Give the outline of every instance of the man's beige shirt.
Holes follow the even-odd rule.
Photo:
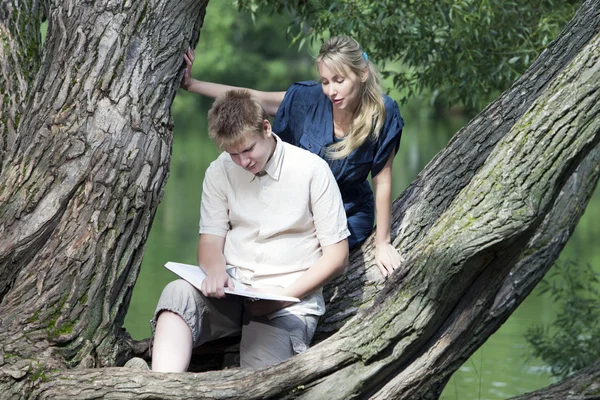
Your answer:
[[[205,174],[201,206],[200,234],[209,234],[226,237],[224,253],[228,268],[233,268],[232,274],[243,283],[256,287],[278,286],[287,288],[318,260],[322,253],[321,246],[332,245],[350,236],[340,193],[336,182],[326,162],[312,153],[283,142],[275,135],[277,142],[273,155],[265,167],[263,176],[256,176],[235,164],[228,153],[224,152],[210,165]],[[320,290],[306,298],[299,304],[288,308],[291,313],[322,315],[325,310]]]

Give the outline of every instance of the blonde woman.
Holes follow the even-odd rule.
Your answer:
[[[361,244],[371,233],[376,214],[376,263],[382,274],[387,276],[400,265],[402,258],[391,244],[391,192],[393,159],[398,150],[404,123],[396,102],[381,92],[379,73],[359,44],[349,36],[338,36],[330,39],[323,44],[316,59],[319,81],[300,82],[292,85],[284,92],[272,92],[250,91],[260,102],[269,115],[274,116],[273,131],[284,141],[300,147],[318,155],[327,161],[335,177],[342,195],[350,232],[349,245],[351,249]],[[184,57],[187,65],[181,87],[191,92],[214,98],[226,91],[235,87],[199,81],[191,78],[190,73],[194,55],[190,49]],[[372,178],[374,194],[367,180],[370,172]]]

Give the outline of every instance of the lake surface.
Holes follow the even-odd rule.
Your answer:
[[[207,138],[205,121],[195,127],[176,123],[170,176],[150,234],[141,270],[124,325],[134,338],[141,339],[150,336],[149,321],[164,285],[174,279],[174,275],[162,266],[168,261],[173,261],[195,264],[201,190],[205,169],[218,154],[211,141]],[[503,399],[546,386],[554,381],[549,372],[549,368],[540,361],[528,358],[527,344],[524,339],[525,330],[535,324],[550,323],[555,313],[555,305],[546,297],[537,295],[535,289],[502,327],[456,372],[449,382],[441,397],[446,400],[492,400]],[[393,194],[395,198],[404,190],[433,156],[444,147],[453,134],[467,122],[461,118],[434,120],[424,115],[412,116],[403,133],[400,152],[394,161],[394,177]],[[597,190],[577,228],[562,254],[560,259],[570,259],[582,263],[588,263],[600,271],[600,251],[597,246],[600,239],[600,222],[600,194]]]

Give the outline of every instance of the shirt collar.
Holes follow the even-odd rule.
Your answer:
[[[281,173],[284,154],[285,152],[283,143],[277,135],[273,133],[273,136],[276,140],[276,146],[273,154],[270,159],[264,167],[263,171],[273,179],[278,181]],[[256,175],[252,174],[250,181],[253,181],[256,177]]]

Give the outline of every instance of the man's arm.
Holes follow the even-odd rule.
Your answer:
[[[220,298],[225,297],[224,287],[233,288],[234,286],[232,279],[226,271],[226,261],[223,252],[224,252],[225,238],[220,236],[208,234],[201,234],[199,240],[197,254],[199,265],[206,274],[206,277],[202,283],[201,288],[201,292],[207,297],[213,297]]]
[[[286,288],[275,288],[269,289],[269,292],[301,299],[311,293],[323,286],[332,279],[341,275],[344,271],[348,264],[348,256],[349,252],[347,238],[339,242],[322,247],[322,256],[292,284]],[[280,301],[275,301],[261,300],[247,303],[247,307],[251,314],[258,316],[266,315],[295,303]]]
[[[310,185],[310,195],[311,207],[316,230],[316,234],[321,246],[322,254],[312,266],[308,269],[290,286],[274,291],[278,294],[295,297],[300,299],[320,288],[333,278],[342,274],[347,266],[349,250],[347,238],[350,233],[347,228],[346,216],[338,186],[328,165],[322,159],[317,159],[314,166],[313,175]],[[264,315],[290,305],[290,303],[281,302],[259,301],[251,304],[249,308],[250,312],[255,315]]]
[[[341,275],[344,271],[348,264],[348,256],[349,252],[347,238],[337,243],[322,247],[322,256],[291,285],[284,289],[281,294],[298,298],[302,298],[313,292],[323,286],[334,278]]]
[[[333,278],[342,274],[348,263],[348,257],[349,251],[347,238],[350,234],[347,228],[346,217],[339,189],[331,170],[324,160],[318,159],[313,171],[313,178],[310,184],[310,200],[317,237],[321,245],[322,255],[309,269],[304,272],[295,283],[285,289],[286,295],[301,298],[320,288]]]

